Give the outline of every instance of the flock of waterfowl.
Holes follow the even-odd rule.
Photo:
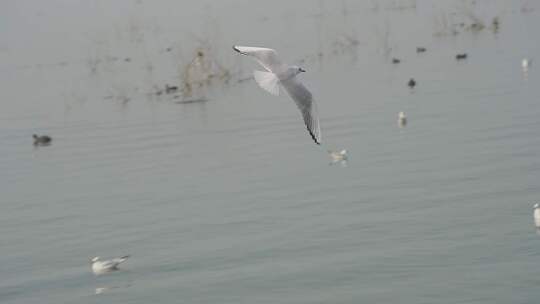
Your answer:
[[[535,225],[540,233],[540,203],[535,203],[533,207],[533,214]],[[338,152],[328,151],[334,163],[342,161],[346,161],[346,150],[343,150],[343,156]],[[404,112],[398,112],[398,126],[402,127],[406,126],[407,122],[407,118]],[[524,58],[521,62],[523,72],[527,73],[532,64],[532,60],[528,58]],[[467,53],[459,53],[454,56],[457,61],[465,60],[469,57]],[[413,89],[417,84],[416,80],[411,77],[407,84],[409,88]],[[416,50],[417,53],[423,53],[428,50],[424,47],[417,47]],[[398,64],[402,61],[395,57],[391,59],[393,64]]]
[[[459,53],[455,55],[455,59],[459,61],[459,60],[463,60],[467,59],[468,55],[467,53]],[[407,83],[408,86],[412,89],[416,86],[417,82],[414,78],[411,78]],[[424,47],[417,47],[416,50],[417,53],[423,53],[427,51],[428,50]],[[395,57],[390,61],[394,64],[398,64],[401,63],[401,59]],[[528,67],[528,60],[524,58],[523,62],[523,66],[527,65]]]
[[[278,95],[280,85],[285,89],[297,105],[302,115],[308,131],[315,143],[321,145],[321,134],[318,117],[317,108],[313,100],[310,92],[294,77],[305,70],[297,66],[288,66],[284,64],[277,58],[277,54],[274,50],[266,48],[234,46],[233,49],[241,54],[251,56],[266,69],[266,72],[259,71],[255,71],[253,76],[260,87],[274,95]],[[92,271],[97,274],[117,270],[117,266],[128,258],[128,255],[114,260],[100,261],[98,256],[92,260]],[[329,155],[332,161],[331,164],[340,163],[345,166],[348,158],[346,149],[336,151],[328,150]],[[155,95],[168,94],[174,94],[182,90],[191,91],[190,86],[179,89],[178,86],[166,84],[163,89],[155,87]],[[32,134],[34,146],[49,146],[52,142],[52,138],[47,135],[42,135]],[[406,114],[402,110],[398,114],[397,124],[400,128],[406,126],[408,121]],[[534,216],[535,224],[540,230],[540,206],[537,202],[534,206]],[[527,73],[532,64],[532,60],[525,58],[521,62],[523,72]],[[468,59],[468,53],[459,53],[455,55],[455,60],[460,61]],[[201,65],[200,61],[205,57],[202,51],[198,51],[195,60],[196,65]],[[410,78],[406,85],[412,90],[417,86],[417,82],[414,78]],[[415,51],[419,54],[427,52],[427,48],[418,46]],[[395,57],[391,59],[392,64],[397,64],[401,63],[401,59]],[[126,58],[126,62],[131,61],[130,58]],[[170,51],[169,47],[166,51]]]

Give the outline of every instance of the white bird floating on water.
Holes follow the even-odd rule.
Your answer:
[[[125,261],[129,258],[129,255],[128,255],[117,258],[115,258],[108,260],[100,260],[100,257],[94,257],[91,261],[91,266],[93,273],[97,275],[119,270],[118,267],[119,264]]]
[[[528,69],[532,64],[532,60],[528,59],[529,58],[524,58],[522,61],[522,67],[524,71],[528,70]]]
[[[258,63],[262,65],[268,72],[258,71],[254,71],[254,77],[257,83],[264,89],[274,95],[279,95],[279,83],[284,88],[295,102],[303,116],[304,121],[311,136],[317,144],[321,145],[321,135],[317,107],[313,100],[312,95],[300,81],[295,77],[300,73],[306,71],[297,66],[290,66],[283,63],[279,59],[275,50],[267,48],[239,46],[233,46],[234,50],[242,54],[254,57]]]
[[[399,127],[405,127],[407,123],[407,118],[404,112],[399,112],[398,115],[398,123]]]
[[[533,214],[535,225],[538,228],[540,228],[540,205],[537,203],[535,203],[533,207],[534,209]]]
[[[342,162],[346,162],[348,158],[347,154],[347,150],[344,149],[340,151],[333,151],[329,150],[328,152],[332,160],[332,163]]]

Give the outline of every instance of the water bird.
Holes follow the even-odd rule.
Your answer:
[[[405,127],[407,123],[407,118],[404,112],[402,112],[402,111],[398,113],[398,123],[399,127]]]
[[[480,31],[485,28],[485,25],[483,23],[479,22],[473,22],[469,27],[470,30],[473,31]]]
[[[456,60],[462,60],[467,59],[467,55],[468,56],[466,53],[461,53],[463,54],[458,54],[455,56]]]
[[[178,87],[176,86],[169,86],[167,83],[165,86],[165,91],[168,95],[169,94],[176,92],[178,89]]]
[[[524,58],[522,61],[522,67],[525,71],[526,70],[531,66],[532,62],[533,61],[527,58]]]
[[[52,139],[51,137],[46,135],[38,136],[37,134],[33,134],[34,144],[35,145],[47,145],[51,143]]]
[[[408,81],[408,85],[411,89],[415,87],[416,85],[416,81],[412,78]]]
[[[328,152],[333,162],[343,161],[348,159],[347,154],[347,150],[344,149],[340,151],[334,151],[328,150]]]
[[[392,61],[393,64],[398,64],[402,61],[401,60],[397,58],[393,58]]]
[[[494,33],[497,33],[499,30],[500,24],[499,17],[494,17],[492,21],[492,29]]]
[[[301,113],[308,131],[315,143],[320,145],[321,141],[321,134],[317,108],[316,104],[313,99],[312,95],[302,83],[295,76],[306,71],[300,67],[287,65],[281,62],[275,50],[268,48],[240,46],[233,46],[234,50],[241,54],[253,57],[266,71],[253,71],[254,78],[260,87],[274,95],[279,95],[279,86],[280,84],[295,102]]]
[[[118,267],[119,264],[125,261],[129,258],[129,255],[128,255],[117,258],[115,258],[108,260],[101,260],[100,257],[94,257],[91,261],[91,268],[94,274],[98,275],[114,271],[119,270]]]
[[[417,47],[416,50],[417,53],[422,53],[426,52],[427,49],[424,47]]]
[[[538,228],[540,228],[540,205],[539,203],[535,203],[533,207],[533,214],[535,225]]]

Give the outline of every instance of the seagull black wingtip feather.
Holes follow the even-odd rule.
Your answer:
[[[321,145],[321,143],[317,140],[315,136],[308,127],[307,129],[310,135],[314,141],[317,145]]]
[[[237,47],[238,46],[233,45],[232,49],[233,47],[233,51],[234,50],[239,53],[242,54],[246,55],[244,54],[246,53],[241,52]]]

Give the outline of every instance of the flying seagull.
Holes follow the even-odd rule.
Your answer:
[[[129,255],[128,255],[117,258],[115,258],[108,260],[101,260],[100,257],[94,257],[91,261],[91,266],[93,273],[97,275],[118,270],[118,265],[123,262],[129,258]]]
[[[296,77],[300,73],[306,71],[297,66],[290,66],[283,63],[279,59],[275,50],[267,48],[239,46],[233,46],[234,50],[241,54],[254,57],[257,62],[267,71],[254,71],[254,78],[259,85],[264,89],[274,95],[279,95],[279,83],[295,102],[303,116],[304,121],[311,136],[317,144],[321,145],[321,135],[317,107],[310,92],[306,88]]]

